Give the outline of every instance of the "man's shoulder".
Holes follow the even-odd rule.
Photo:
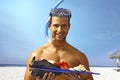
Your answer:
[[[77,48],[69,44],[69,48],[74,51],[78,53],[85,54]]]
[[[48,43],[45,44],[39,47],[34,51],[37,53],[41,53],[41,51],[42,51],[48,47]]]
[[[48,44],[45,44],[41,46],[36,49],[32,52],[30,56],[32,57],[37,56],[41,54],[42,54],[43,50],[46,49]]]

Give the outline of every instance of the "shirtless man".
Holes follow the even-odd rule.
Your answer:
[[[89,68],[89,64],[87,59],[84,53],[80,52],[79,50],[75,48],[66,41],[66,37],[70,28],[70,21],[71,13],[68,9],[58,8],[56,9],[52,9],[50,13],[49,28],[51,32],[52,35],[51,40],[51,41],[42,46],[33,52],[28,59],[27,64],[26,70],[24,78],[24,80],[32,80],[30,71],[29,70],[29,64],[31,64],[31,62],[34,56],[35,56],[37,61],[42,60],[40,59],[52,60],[56,62],[63,62],[61,61],[67,62],[68,66],[72,68],[79,65],[80,64],[84,65],[84,66],[87,70],[91,70]],[[43,78],[44,79],[35,79],[37,80],[54,80],[53,77],[55,77],[53,73],[46,73]],[[81,79],[84,80],[93,80],[93,78],[91,74],[80,74]],[[74,79],[77,80],[81,80],[78,78]],[[46,74],[49,78],[50,79],[47,79]]]

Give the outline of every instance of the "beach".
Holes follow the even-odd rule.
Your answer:
[[[12,67],[0,67],[0,80],[24,80],[25,67],[20,67],[18,66],[14,67],[10,66]],[[117,68],[113,67],[90,67],[91,71],[93,72],[100,73],[100,75],[97,75],[93,74],[94,80],[119,80],[120,78],[120,72],[118,72],[115,70],[113,70]]]
[[[119,80],[120,78],[120,72],[118,72],[115,70],[113,70],[117,68],[115,67],[91,67],[91,69],[90,67],[91,71],[100,73],[100,75],[93,75],[94,79],[95,80]]]

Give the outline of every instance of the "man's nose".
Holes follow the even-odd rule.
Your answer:
[[[58,32],[61,32],[62,31],[62,27],[60,27],[62,26],[58,27]]]

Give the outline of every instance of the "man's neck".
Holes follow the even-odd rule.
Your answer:
[[[51,41],[51,42],[54,48],[55,47],[57,49],[64,49],[65,48],[67,43],[66,40],[58,41],[59,40],[55,40]]]

